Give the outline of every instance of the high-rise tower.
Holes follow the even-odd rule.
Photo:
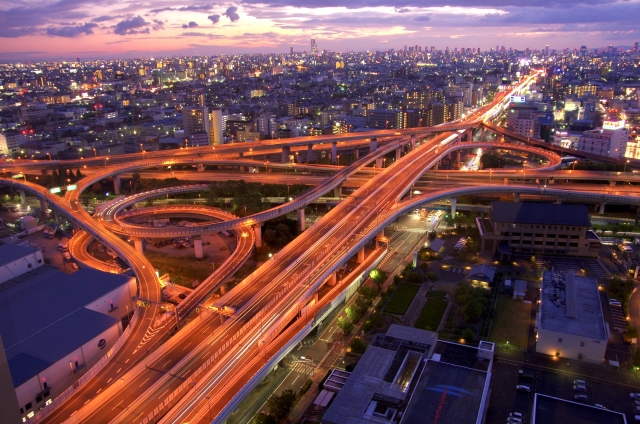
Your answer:
[[[311,54],[315,55],[316,53],[317,55],[317,47],[315,38],[312,38],[311,41]]]

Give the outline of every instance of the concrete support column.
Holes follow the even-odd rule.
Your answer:
[[[195,258],[199,258],[198,259],[203,257],[203,252],[201,235],[197,237],[194,237],[194,242]]]
[[[438,171],[439,169],[439,163],[437,163],[433,166],[433,170],[435,171]]]
[[[609,181],[610,186],[614,186],[616,185],[616,181]]]
[[[416,145],[416,140],[415,136],[412,136],[410,140],[411,151],[413,151],[415,149]]]
[[[452,218],[455,217],[457,204],[457,199],[455,198],[451,198],[451,214]]]
[[[383,228],[378,234],[376,237],[377,241],[378,240],[384,239],[385,235],[384,230]]]
[[[135,249],[139,254],[143,255],[144,253],[143,244],[143,240],[139,238],[133,238]]]
[[[243,158],[244,154],[243,152],[239,152],[239,158]]]
[[[401,148],[397,148],[395,152],[396,156],[396,161],[400,160],[402,153],[402,148],[400,147]]]
[[[457,136],[457,143],[460,143],[462,140],[462,133],[458,133]]]
[[[339,198],[341,198],[341,191],[342,187],[343,186],[339,185],[338,186],[334,188],[334,197]]]
[[[45,216],[48,214],[48,206],[47,202],[43,199],[40,199],[40,205],[41,213],[44,217]]]
[[[371,139],[369,145],[370,148],[370,152],[377,150],[377,139]]]
[[[337,277],[335,272],[328,277],[327,284],[332,287],[336,285],[337,281]]]
[[[603,202],[599,205],[599,214],[602,215],[603,215],[605,211],[606,204],[607,203]]]
[[[120,194],[121,186],[121,180],[119,175],[115,175],[112,177],[114,189],[114,193],[118,195]]]
[[[297,212],[297,219],[299,227],[299,231],[302,232],[306,229],[305,214],[305,210],[303,206],[302,208],[298,209]]]
[[[354,150],[354,154],[355,160],[358,160],[360,157],[360,152],[359,148],[357,148]]]
[[[514,202],[520,202],[520,194],[518,193],[514,193]]]
[[[25,190],[18,190],[19,196],[20,194],[21,205],[24,206],[26,205],[26,195],[24,191]]]
[[[481,127],[480,140],[481,141],[485,141],[485,133],[486,129],[483,125],[483,127]]]
[[[332,164],[337,164],[337,142],[333,142],[332,144],[331,153],[331,160]]]
[[[59,224],[61,223],[60,216],[58,211],[54,209],[54,211],[53,209],[55,221],[58,225]]]
[[[467,142],[469,142],[473,141],[473,129],[469,128],[471,129],[468,129],[466,135],[467,133]]]
[[[357,262],[359,263],[363,263],[365,260],[365,251],[363,246],[358,252]]]
[[[375,162],[375,167],[378,168],[382,168],[383,165],[382,158],[377,158]]]
[[[559,197],[558,197],[555,202],[555,204],[560,204],[562,203],[562,199]]]
[[[256,247],[258,248],[262,247],[262,234],[261,232],[262,224],[260,223],[253,226],[253,227],[255,238]]]
[[[197,171],[199,172],[203,172],[205,168],[204,169],[204,164],[197,164]]]
[[[290,147],[286,146],[282,147],[282,158],[281,162],[283,163],[287,163],[289,159],[290,151]]]
[[[313,161],[315,161],[315,156],[313,150],[313,145],[311,144],[310,143],[307,147],[307,162],[309,163]]]
[[[461,160],[461,151],[459,150],[457,151],[456,152],[456,159],[458,164],[460,164]]]

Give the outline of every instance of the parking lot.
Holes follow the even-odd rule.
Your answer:
[[[536,257],[536,265],[538,269],[543,269],[546,267],[552,267],[557,271],[561,271],[565,272],[572,271],[577,275],[596,278],[600,281],[608,281],[609,277],[607,271],[602,268],[596,259],[575,258],[563,257]]]
[[[503,359],[499,359],[494,364],[493,374],[491,382],[491,395],[486,423],[505,423],[511,412],[521,412],[524,416],[523,423],[530,423],[535,392],[573,401],[581,401],[574,399],[576,395],[584,394],[587,398],[582,402],[589,405],[601,404],[608,409],[626,414],[627,422],[634,422],[635,401],[628,396],[635,389],[623,383],[629,383],[640,386],[640,381],[628,381],[617,384],[587,376],[575,374],[568,368],[567,372],[563,368],[566,362],[561,359],[557,364],[558,369],[540,367],[531,365],[526,367],[532,371],[532,378],[519,378],[518,371],[524,367],[520,364]],[[573,384],[575,379],[583,379],[586,383],[586,392],[574,390]],[[531,389],[530,393],[515,390],[518,384],[527,385]]]

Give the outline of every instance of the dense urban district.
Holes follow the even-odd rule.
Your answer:
[[[488,50],[414,45],[395,50],[340,53],[324,50],[312,38],[309,52],[266,54],[0,64],[0,409],[3,423],[338,423],[534,423],[628,423],[640,420],[640,293],[640,58],[639,45],[518,50],[498,45]]]

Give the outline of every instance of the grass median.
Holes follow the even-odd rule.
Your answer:
[[[213,264],[206,259],[199,259],[189,256],[173,256],[162,253],[146,250],[145,256],[158,271],[160,275],[167,273],[169,274],[173,283],[183,286],[191,288],[191,282],[195,280],[202,282],[213,273]]]
[[[414,327],[431,331],[437,331],[446,310],[449,302],[445,300],[434,298],[428,298],[414,326]]]

